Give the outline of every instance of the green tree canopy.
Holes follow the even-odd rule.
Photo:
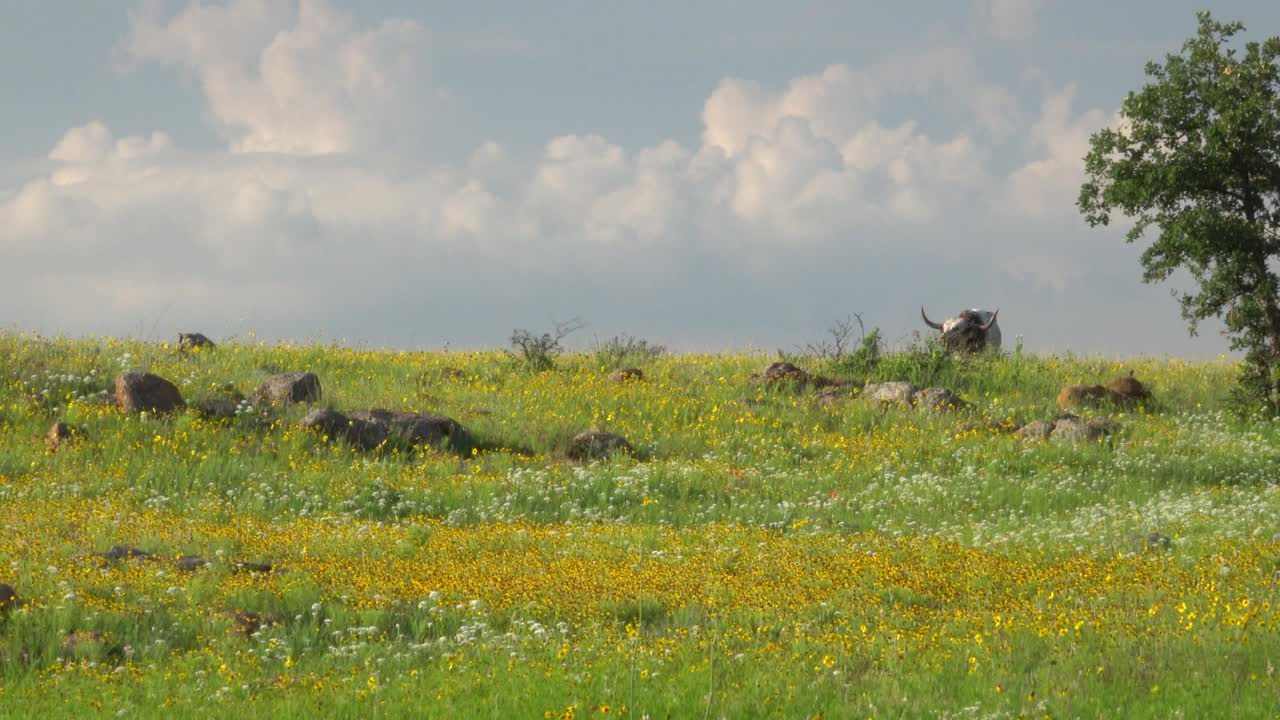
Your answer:
[[[1145,66],[1150,81],[1139,92],[1131,92],[1122,103],[1117,125],[1094,133],[1086,160],[1086,176],[1077,205],[1090,225],[1106,225],[1114,218],[1133,222],[1126,241],[1133,242],[1156,230],[1156,238],[1141,255],[1145,282],[1164,281],[1180,268],[1189,271],[1199,290],[1177,294],[1193,335],[1199,320],[1222,316],[1234,349],[1247,351],[1251,378],[1276,398],[1276,370],[1280,365],[1280,193],[1280,37],[1245,44],[1242,52],[1228,43],[1245,28],[1239,23],[1224,24],[1201,12],[1198,33],[1183,45],[1181,52]]]

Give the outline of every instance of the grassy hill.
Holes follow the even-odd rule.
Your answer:
[[[1280,703],[1275,579],[1280,567],[1280,423],[1236,410],[1230,392],[1238,367],[1228,362],[1027,356],[952,358],[926,349],[887,355],[872,367],[800,359],[798,365],[849,384],[829,389],[759,377],[772,358],[761,355],[563,356],[553,371],[531,373],[504,353],[366,351],[322,346],[245,344],[188,352],[155,342],[55,339],[0,333],[0,579],[19,595],[0,620],[0,713],[204,717],[249,711],[271,716],[651,717],[1135,717],[1267,715]],[[323,385],[322,408],[407,410],[450,416],[467,428],[469,439],[452,447],[413,446],[396,438],[371,451],[298,427],[311,405],[271,406],[253,397],[266,377],[288,371],[314,371]],[[1009,431],[1062,413],[1054,401],[1061,386],[1114,379],[1131,371],[1152,390],[1150,400],[1074,411],[1108,423],[1101,441],[1033,441]],[[127,413],[111,403],[117,374],[145,370],[174,382],[190,406],[175,413]],[[864,381],[946,386],[973,406],[954,413],[880,405],[859,393]],[[567,459],[571,438],[587,429],[618,433],[636,450],[590,463]],[[234,398],[232,417],[209,419],[192,407],[204,397]],[[607,376],[619,363],[638,364],[644,380],[615,383]],[[59,420],[74,426],[74,436],[51,446],[44,434]]]

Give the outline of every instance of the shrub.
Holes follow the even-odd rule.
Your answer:
[[[594,351],[594,357],[601,370],[611,370],[623,367],[639,365],[653,360],[666,353],[666,347],[624,333],[596,344]]]
[[[875,372],[881,360],[883,353],[883,341],[881,337],[879,328],[874,328],[868,333],[864,333],[857,348],[837,362],[834,368],[838,374],[860,377],[865,377]]]
[[[853,333],[855,325],[859,333],[860,341],[859,348],[864,347],[868,336],[863,320],[859,313],[853,313],[841,320],[837,320],[826,332],[831,338],[822,340],[816,343],[807,343],[801,348],[802,354],[810,356],[819,361],[825,360],[840,363],[849,355],[854,344]],[[871,332],[878,337],[878,329]]]
[[[575,318],[568,321],[555,323],[554,332],[537,335],[523,329],[516,329],[510,340],[512,348],[507,354],[526,369],[537,372],[552,370],[555,366],[556,360],[564,351],[561,341],[573,332],[585,326],[580,319]]]

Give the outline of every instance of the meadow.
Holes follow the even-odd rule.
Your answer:
[[[405,352],[245,340],[187,353],[160,341],[54,338],[0,332],[0,579],[21,598],[0,615],[0,717],[208,717],[250,712],[262,717],[997,718],[1279,717],[1280,421],[1242,409],[1232,397],[1238,364],[1160,358],[1042,357],[1021,352],[955,358],[923,347],[892,353],[855,373],[837,361],[799,358],[805,368],[857,382],[828,399],[808,387],[761,382],[767,354],[564,355],[552,370],[533,372],[503,352]],[[261,407],[246,399],[232,419],[210,420],[192,411],[129,415],[108,401],[117,373],[150,371],[174,382],[188,401],[233,387],[248,396],[273,372],[312,371],[323,382],[323,407],[409,409],[454,417],[471,433],[466,447],[357,449],[296,427],[307,406]],[[1029,442],[1007,430],[1060,413],[1053,400],[1063,385],[1116,378],[1131,371],[1153,390],[1150,402],[1088,411],[1111,420],[1115,432],[1100,442]],[[958,413],[880,406],[855,392],[867,380],[948,386],[974,406]],[[587,428],[619,433],[636,451],[588,463],[566,459],[570,438]],[[51,449],[43,437],[56,420],[79,427],[80,435]],[[613,383],[608,373],[622,363],[640,366],[644,380]]]

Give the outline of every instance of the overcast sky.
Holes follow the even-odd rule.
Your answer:
[[[1144,83],[1143,65],[1176,50],[1195,31],[1197,2],[1017,0],[781,3],[752,0],[465,2],[298,0],[134,3],[0,0],[0,327],[54,334],[128,335],[156,340],[197,329],[217,339],[249,336],[416,348],[501,347],[516,327],[540,332],[576,315],[588,326],[571,338],[580,346],[624,332],[682,349],[795,348],[853,311],[898,343],[920,328],[920,304],[938,319],[967,307],[998,308],[1006,342],[1045,352],[1214,356],[1228,347],[1214,325],[1190,339],[1168,285],[1142,285],[1138,245],[1125,245],[1120,228],[1089,229],[1074,208],[1089,134],[1113,122],[1122,96]],[[1217,0],[1215,16],[1244,22],[1251,40],[1280,30],[1280,2]]]

